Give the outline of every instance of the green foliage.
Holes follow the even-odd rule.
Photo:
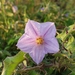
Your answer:
[[[5,75],[39,75],[75,75],[75,7],[74,0],[55,0],[0,0],[0,74]],[[51,21],[55,23],[57,30],[57,36],[56,36],[59,42],[60,46],[60,52],[59,52],[56,54],[47,54],[41,64],[37,66],[36,65],[27,53],[24,58],[24,53],[19,51],[16,47],[16,44],[18,40],[23,33],[24,31],[25,25],[28,19],[36,20],[37,21],[42,22]],[[26,59],[24,62],[23,60],[26,58]]]
[[[2,75],[12,75],[13,72],[17,65],[25,59],[24,55],[26,55],[24,53],[20,51],[18,54],[12,57],[7,57],[4,61],[4,67],[2,73]]]

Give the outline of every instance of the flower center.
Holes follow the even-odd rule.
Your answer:
[[[43,44],[44,40],[43,42],[43,38],[39,37],[36,39],[36,43],[39,45]]]

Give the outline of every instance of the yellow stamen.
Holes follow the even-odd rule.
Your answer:
[[[39,37],[36,39],[36,43],[39,45],[43,44],[44,40],[43,42],[43,38]]]

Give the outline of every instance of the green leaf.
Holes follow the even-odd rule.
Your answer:
[[[68,75],[75,75],[75,72],[72,72]]]
[[[24,52],[20,51],[19,53],[14,56],[10,57],[7,57],[4,61],[4,67],[1,75],[12,75],[13,72],[19,63],[23,61],[25,59],[24,55],[26,54]]]
[[[9,12],[7,12],[7,16],[12,17],[13,15],[13,13]]]
[[[0,69],[2,66],[2,62],[0,62]]]
[[[75,40],[73,36],[69,37],[68,43],[65,45],[66,48],[72,52],[74,52],[75,50]]]
[[[65,28],[62,32],[63,33],[58,34],[57,38],[62,40],[64,42],[66,39],[67,41],[67,38],[75,32],[75,28],[74,30],[75,24],[74,24],[70,26]]]
[[[27,73],[30,75],[41,75],[39,73],[34,70],[32,70]]]
[[[47,69],[47,71],[48,75],[51,75],[55,69],[56,68],[51,67]]]
[[[63,41],[67,38],[66,29],[64,29],[61,34],[60,34],[56,37],[60,39]]]

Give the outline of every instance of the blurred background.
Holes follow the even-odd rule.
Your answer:
[[[0,74],[2,71],[2,67],[3,69],[2,63],[4,59],[8,56],[13,56],[19,52],[19,50],[17,50],[16,44],[17,42],[20,37],[24,32],[25,25],[28,20],[29,19],[34,20],[40,22],[45,22],[50,21],[55,23],[57,29],[57,33],[58,32],[62,33],[61,32],[64,28],[69,26],[75,23],[75,0],[0,0]],[[64,74],[65,75],[69,75],[65,73]],[[22,75],[20,74],[15,74],[18,75]],[[31,74],[26,74],[29,75],[33,75]],[[39,75],[41,74],[37,74],[35,75]],[[56,75],[59,73],[55,74],[55,75]],[[60,74],[60,75],[64,75],[62,74]],[[54,75],[54,74],[50,74],[53,75]],[[74,75],[75,75],[75,74],[71,74]]]

